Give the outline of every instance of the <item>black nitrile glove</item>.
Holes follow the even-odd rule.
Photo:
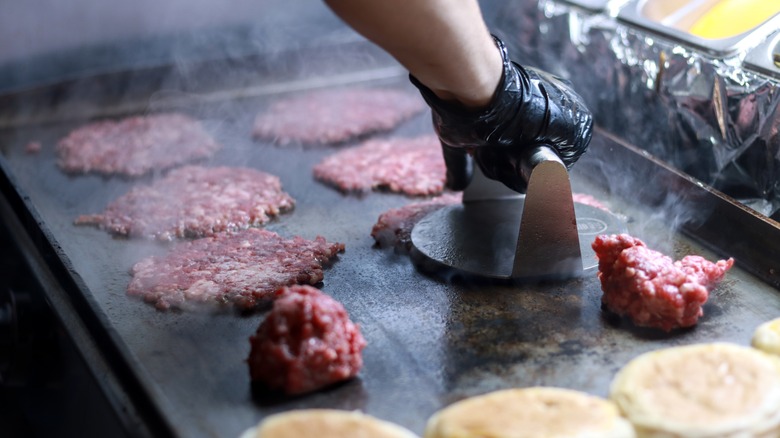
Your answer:
[[[494,96],[487,108],[475,112],[441,100],[429,89],[412,76],[410,78],[432,110],[434,128],[440,139],[447,168],[447,186],[454,190],[463,190],[470,183],[472,169],[470,152],[487,177],[500,181],[513,190],[524,193],[528,185],[521,173],[521,159],[524,151],[539,145],[550,145],[568,168],[585,152],[592,136],[592,116],[580,96],[571,89],[570,84],[543,71],[523,67],[509,60],[506,48],[501,40],[493,36],[503,58],[503,74]]]

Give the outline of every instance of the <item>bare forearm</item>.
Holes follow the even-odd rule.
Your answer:
[[[490,100],[500,79],[502,70],[501,57],[484,23],[478,3],[474,0],[325,0],[332,10],[357,31],[384,49],[409,70],[413,75],[441,98],[447,100],[456,100],[469,107],[485,106]]]

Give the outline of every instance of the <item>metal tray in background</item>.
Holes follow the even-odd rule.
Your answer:
[[[559,283],[520,285],[445,283],[416,271],[406,256],[375,248],[369,231],[380,213],[413,201],[410,197],[386,193],[347,196],[313,180],[311,166],[339,148],[282,147],[250,139],[252,118],[277,97],[314,87],[381,86],[413,90],[405,75],[384,66],[380,69],[278,82],[257,92],[219,91],[159,96],[145,107],[103,101],[105,115],[164,110],[184,111],[199,119],[226,147],[205,165],[245,165],[281,176],[283,187],[297,200],[296,210],[267,226],[282,235],[321,236],[346,244],[346,251],[326,272],[322,290],[343,303],[368,340],[363,369],[358,379],[293,399],[252,392],[245,360],[249,351],[248,339],[263,319],[263,313],[162,312],[125,294],[130,267],[143,256],[165,253],[165,245],[152,242],[116,239],[97,229],[73,226],[74,217],[97,211],[132,187],[151,180],[64,175],[56,166],[55,141],[89,119],[100,115],[100,108],[91,107],[84,117],[48,117],[41,124],[6,125],[0,132],[0,190],[43,262],[42,270],[52,271],[51,302],[70,305],[119,379],[120,389],[159,421],[150,426],[152,436],[235,437],[267,415],[291,409],[321,407],[363,411],[421,433],[429,415],[458,399],[502,388],[541,385],[567,387],[606,397],[611,378],[622,365],[643,352],[668,346],[722,340],[746,345],[756,325],[780,314],[777,274],[780,234],[777,224],[758,216],[604,132],[597,131],[590,150],[572,171],[573,191],[591,194],[628,219],[629,231],[657,249],[677,257],[696,252],[710,259],[735,256],[737,264],[704,307],[705,315],[696,328],[665,334],[606,319],[600,309],[600,285],[595,275]],[[409,136],[431,132],[429,114],[423,113],[385,136]],[[23,151],[29,140],[43,143],[39,155]],[[132,102],[145,102],[139,94]]]
[[[606,10],[610,0],[562,0],[563,3],[565,3],[576,6],[591,12],[602,12]]]
[[[780,31],[776,33],[748,53],[744,60],[744,64],[746,68],[769,76],[780,80]]]
[[[618,20],[644,30],[688,48],[692,48],[718,58],[725,58],[749,50],[766,40],[768,36],[780,28],[780,14],[771,17],[755,28],[741,34],[726,38],[718,39],[710,39],[702,38],[679,29],[663,24],[659,21],[651,19],[643,13],[643,8],[650,0],[631,0],[621,6],[617,15]]]

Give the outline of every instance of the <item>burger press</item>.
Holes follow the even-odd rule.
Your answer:
[[[525,196],[513,191],[502,184],[484,176],[478,166],[474,166],[474,177],[463,193],[463,203],[441,208],[426,216],[415,225],[411,234],[412,248],[411,255],[416,265],[423,270],[447,277],[457,276],[518,281],[561,280],[576,277],[597,267],[598,262],[591,245],[596,235],[621,233],[626,231],[624,222],[606,210],[573,201],[571,186],[567,169],[556,153],[549,146],[539,146],[528,151],[522,162],[521,172],[528,185]]]

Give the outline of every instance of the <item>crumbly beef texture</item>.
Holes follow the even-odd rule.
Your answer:
[[[429,214],[443,207],[461,202],[462,195],[458,193],[448,193],[423,202],[415,202],[399,208],[389,210],[381,214],[372,229],[371,234],[379,248],[392,247],[401,252],[408,252],[411,248],[411,232],[416,223]]]
[[[110,204],[102,214],[80,216],[74,223],[81,225],[95,225],[116,235],[170,240],[177,238],[210,236],[218,232],[232,231],[265,224],[274,217],[293,208],[295,200],[283,190],[278,177],[249,168],[231,167],[208,168],[197,166],[186,166],[169,172],[167,176],[147,186],[136,187]]]
[[[690,255],[676,262],[666,255],[648,248],[643,241],[626,234],[597,236],[592,245],[599,260],[599,277],[602,287],[602,303],[606,309],[619,315],[630,317],[636,326],[658,328],[668,332],[673,329],[693,326],[703,314],[702,306],[707,300],[710,291],[733,265],[733,259],[722,260],[712,263],[700,256]]]
[[[167,255],[160,257],[152,256],[138,262],[132,269],[133,277],[128,287],[128,294],[141,297],[161,310],[186,307],[188,303],[212,303],[220,305],[231,304],[240,309],[252,309],[273,296],[274,291],[280,287],[295,284],[316,284],[323,279],[323,265],[345,250],[342,243],[331,243],[319,236],[311,241],[298,236],[288,239],[263,229],[251,228],[243,231],[220,233],[214,236],[175,244]]]
[[[71,132],[57,143],[58,165],[65,171],[71,173],[85,173],[92,172],[110,175],[116,174],[133,177],[141,176],[156,170],[164,170],[186,163],[211,157],[221,146],[206,131],[199,122],[185,115],[177,113],[164,113],[144,116],[134,116],[115,121],[107,120],[90,123]]]
[[[426,107],[419,95],[397,90],[383,89],[358,88],[316,91],[279,100],[273,103],[255,118],[253,136],[259,139],[269,139],[280,145],[296,142],[307,144],[336,144],[375,133],[389,131],[421,111]]]
[[[314,177],[345,192],[364,192],[374,189],[382,189],[417,196],[437,195],[443,193],[446,177],[446,169],[438,139],[433,134],[414,138],[398,138],[367,141],[360,146],[341,151],[325,158],[313,168]]]
[[[276,292],[272,310],[258,328],[256,334],[250,338],[251,350],[247,361],[252,381],[263,385],[269,389],[283,392],[290,395],[311,392],[332,384],[354,377],[362,367],[362,351],[367,344],[358,326],[352,322],[342,304],[312,286],[293,286],[282,288]]]

